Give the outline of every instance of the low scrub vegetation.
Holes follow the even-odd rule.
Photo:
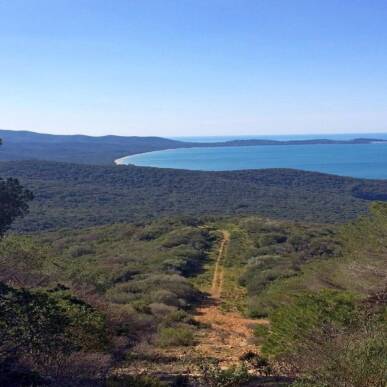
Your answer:
[[[253,216],[238,218],[234,218],[225,226],[231,229],[231,236],[226,263],[229,272],[238,274],[236,280],[245,290],[245,304],[242,309],[252,317],[266,317],[272,307],[273,303],[269,297],[264,296],[270,290],[274,284],[280,283],[289,278],[297,277],[305,264],[316,261],[322,262],[331,258],[340,256],[342,252],[342,241],[336,237],[337,229],[333,227],[271,220]],[[235,292],[235,285],[234,292],[230,292],[230,298]],[[286,298],[288,294],[282,294]]]
[[[140,343],[163,348],[194,345],[196,327],[191,316],[194,306],[204,297],[191,283],[188,277],[199,273],[216,241],[216,235],[193,220],[161,220],[156,222],[140,224],[121,224],[77,231],[66,231],[37,235],[33,237],[9,236],[0,241],[0,256],[1,306],[0,333],[2,342],[0,362],[4,368],[5,377],[15,378],[14,372],[28,372],[28,379],[35,377],[51,378],[58,383],[70,383],[71,374],[76,362],[82,369],[84,382],[91,377],[91,384],[104,380],[106,373],[115,361],[124,359],[130,348]],[[17,349],[17,358],[11,350]],[[110,380],[111,385],[121,382]]]
[[[49,291],[37,290],[15,289],[0,282],[0,384],[5,385],[43,385],[53,379],[59,384],[70,384],[74,377],[78,380],[94,379],[96,372],[101,374],[96,376],[103,379],[111,364],[111,357],[107,351],[110,344],[107,325],[103,314],[84,302],[72,296],[66,289],[58,288]]]
[[[204,359],[201,363],[199,367],[202,375],[201,378],[204,386],[215,387],[234,387],[243,385],[250,380],[247,368],[243,362],[239,365],[231,367],[227,369],[222,369],[218,363],[219,362]]]
[[[255,218],[246,218],[239,221],[237,231],[231,241],[242,253],[234,263],[238,267],[245,265],[245,271],[240,278],[240,284],[246,287],[249,300],[247,313],[254,316],[269,316],[270,327],[258,326],[255,330],[256,340],[276,371],[297,378],[298,386],[383,386],[387,380],[386,259],[387,205],[375,203],[369,214],[348,225],[332,228],[259,220]]]
[[[185,326],[178,326],[172,327],[164,327],[160,329],[159,333],[158,344],[164,347],[173,346],[192,346],[194,343],[194,334],[192,328]]]
[[[386,305],[374,304],[370,313],[370,303],[375,302],[375,297],[361,302],[348,293],[337,291],[319,291],[321,292],[301,295],[292,303],[278,308],[271,316],[270,332],[257,332],[263,342],[262,351],[281,366],[286,368],[286,372],[295,375],[302,375],[302,385],[318,386],[322,385],[349,386],[383,386],[387,378],[387,334]],[[386,298],[385,294],[379,294],[376,299]]]

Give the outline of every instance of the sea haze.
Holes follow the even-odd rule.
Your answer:
[[[328,173],[345,176],[379,179],[387,179],[387,143],[382,143],[350,145],[346,144],[318,145],[268,145],[263,146],[200,148],[188,148],[158,151],[130,156],[121,160],[122,163],[143,166],[197,170],[217,171],[251,169],[272,168],[290,168]],[[296,140],[323,138],[346,140],[356,138],[370,138],[387,139],[387,134],[368,134],[317,136],[245,136],[179,138],[186,141],[212,142],[242,139],[259,138],[281,140]]]

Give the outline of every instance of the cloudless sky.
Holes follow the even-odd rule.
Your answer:
[[[0,0],[0,128],[58,133],[185,136],[214,135],[365,132],[387,131],[387,0],[59,0]]]

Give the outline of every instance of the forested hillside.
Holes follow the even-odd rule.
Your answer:
[[[14,176],[34,192],[35,199],[32,203],[30,214],[16,225],[19,230],[31,231],[69,227],[84,227],[93,225],[135,221],[173,215],[225,215],[253,213],[275,218],[302,220],[313,222],[344,222],[366,211],[369,202],[359,197],[359,191],[355,188],[360,186],[363,197],[368,188],[373,195],[387,193],[387,183],[383,181],[362,180],[318,173],[281,169],[226,172],[203,172],[128,166],[91,166],[63,163],[35,161],[0,162],[0,176]]]
[[[181,142],[158,137],[134,137],[110,136],[94,137],[82,135],[52,135],[23,131],[12,131],[0,130],[0,136],[3,140],[3,146],[0,153],[0,160],[43,160],[78,163],[94,165],[112,165],[116,159],[133,154],[173,148],[178,148],[185,145]]]

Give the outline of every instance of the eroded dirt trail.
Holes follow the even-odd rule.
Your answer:
[[[181,374],[198,376],[198,371],[195,365],[202,357],[217,359],[223,369],[240,363],[240,356],[249,351],[258,352],[257,346],[251,342],[252,332],[253,327],[258,324],[267,324],[266,320],[247,319],[237,312],[225,312],[221,311],[223,283],[224,275],[228,273],[224,265],[231,234],[224,230],[222,239],[219,244],[210,291],[207,300],[197,311],[196,320],[206,326],[197,330],[196,343],[193,347],[176,347],[158,348],[151,345],[141,344],[136,350],[139,355],[139,359],[128,363],[116,370],[116,374],[128,374],[132,375],[143,374],[151,374],[155,375],[166,374],[172,375]]]
[[[230,239],[230,235],[227,230],[222,231],[223,235],[222,241],[221,241],[217,258],[215,265],[214,272],[211,289],[211,296],[215,301],[220,299],[223,283],[224,271],[223,266],[223,262]]]
[[[229,231],[223,230],[223,238],[220,244],[214,271],[210,296],[206,304],[202,307],[198,309],[198,315],[195,317],[197,321],[208,325],[208,329],[203,329],[198,339],[196,350],[200,355],[217,359],[223,367],[227,367],[238,362],[240,356],[249,351],[257,352],[257,347],[251,342],[252,328],[257,324],[266,324],[267,320],[256,320],[244,318],[240,313],[232,312],[224,312],[220,310],[224,272],[224,260],[227,253],[227,249],[230,239]]]

